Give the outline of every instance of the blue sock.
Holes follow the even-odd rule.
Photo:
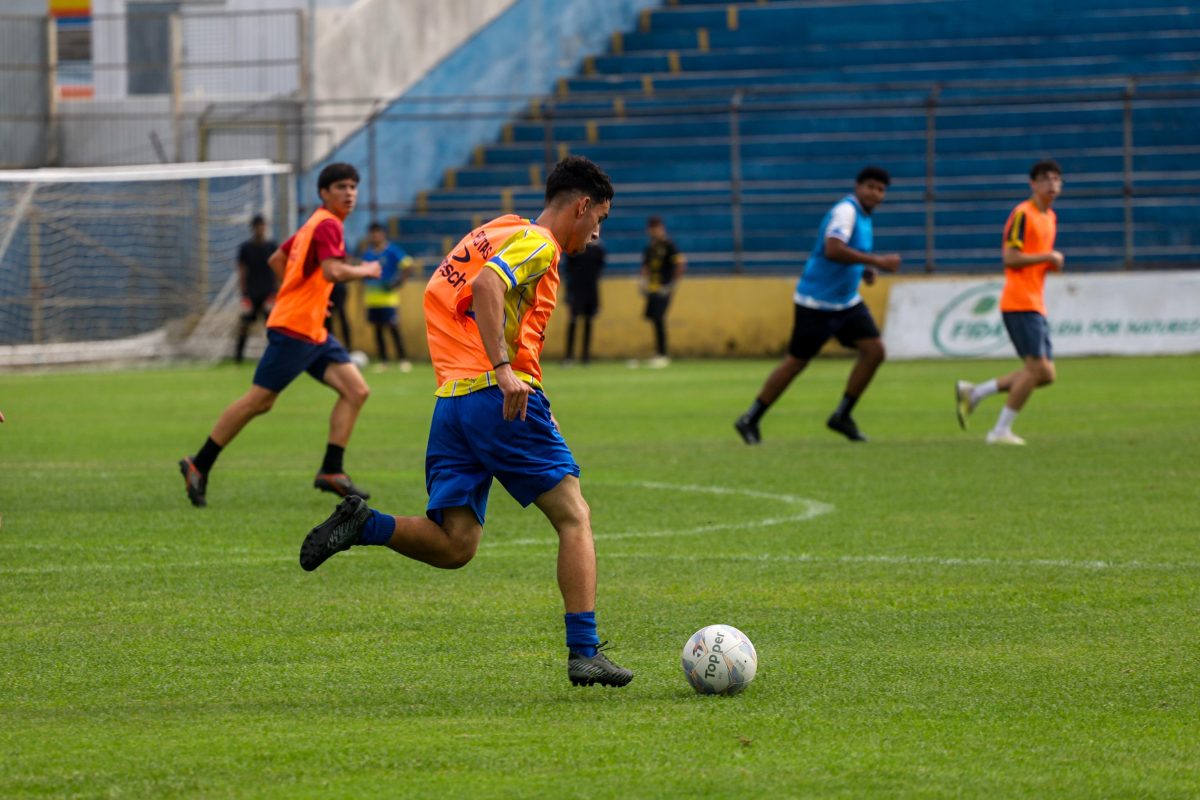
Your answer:
[[[570,651],[577,653],[586,657],[590,657],[596,654],[599,642],[594,611],[578,613],[566,613],[564,616],[566,628],[566,642]]]
[[[366,521],[362,533],[360,545],[387,545],[395,529],[395,520],[392,516],[383,514],[370,508],[370,516]]]

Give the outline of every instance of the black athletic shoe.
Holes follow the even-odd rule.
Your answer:
[[[627,685],[633,678],[633,672],[618,666],[611,662],[601,650],[609,643],[604,642],[594,656],[586,657],[573,651],[568,654],[568,675],[573,685],[580,686],[590,686],[595,684],[619,687]]]
[[[846,436],[850,441],[864,442],[868,442],[868,437],[860,431],[853,419],[848,415],[839,415],[835,413],[827,421],[827,427]]]
[[[206,507],[207,476],[196,467],[191,457],[186,457],[177,462],[185,481],[187,495],[192,504],[197,507]]]
[[[370,499],[370,494],[353,483],[349,476],[343,473],[318,473],[314,479],[314,488],[336,494],[342,497],[358,496],[365,500]]]
[[[734,426],[747,445],[754,445],[761,442],[761,435],[758,426],[750,420],[748,416],[743,415],[735,421]]]
[[[371,511],[363,498],[352,495],[341,501],[329,518],[311,530],[302,543],[299,560],[303,569],[307,571],[314,570],[334,554],[348,549],[354,544],[360,541],[363,528]]]

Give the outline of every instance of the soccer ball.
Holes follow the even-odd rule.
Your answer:
[[[758,659],[754,647],[746,635],[734,627],[725,625],[710,625],[699,630],[688,639],[682,651],[681,660],[683,670],[691,686],[700,694],[712,694],[733,695],[741,692],[755,678]]]
[[[349,353],[350,360],[360,371],[366,367],[369,363],[369,358],[367,354],[360,350],[354,350]]]

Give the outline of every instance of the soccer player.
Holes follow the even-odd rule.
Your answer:
[[[1031,197],[1018,205],[1010,214],[1005,226],[1002,254],[1006,277],[999,304],[1003,320],[1017,354],[1025,362],[1021,369],[977,385],[961,380],[956,382],[955,393],[958,421],[966,430],[968,417],[983,399],[993,394],[1007,392],[1007,398],[994,427],[986,436],[987,444],[1024,445],[1026,441],[1012,431],[1012,425],[1035,388],[1050,385],[1056,376],[1044,302],[1045,273],[1050,270],[1062,271],[1065,256],[1054,248],[1056,233],[1056,214],[1050,207],[1062,191],[1062,169],[1053,159],[1035,163],[1030,171]]]
[[[671,298],[687,266],[686,259],[667,234],[663,220],[658,215],[647,218],[647,233],[649,241],[644,251],[641,275],[641,289],[646,297],[645,318],[651,322],[655,330],[656,356],[647,361],[647,366],[660,369],[670,364],[667,348],[665,318]]]
[[[379,277],[380,267],[376,261],[353,266],[346,261],[343,222],[355,206],[359,175],[350,164],[336,163],[322,169],[317,183],[323,205],[268,259],[272,269],[282,278],[274,308],[267,320],[268,345],[256,369],[251,390],[226,408],[197,454],[179,460],[189,500],[197,507],[205,507],[208,476],[219,454],[253,418],[271,410],[279,393],[304,371],[336,391],[339,396],[331,413],[326,456],[314,480],[314,488],[342,495],[368,496],[343,471],[343,457],[358,414],[369,395],[369,388],[339,341],[327,333],[324,323],[334,282]]]
[[[894,272],[900,268],[901,258],[898,254],[873,254],[873,212],[883,201],[891,181],[887,170],[870,165],[857,173],[855,191],[834,205],[821,222],[819,234],[794,293],[794,324],[787,355],[768,377],[750,408],[733,425],[748,445],[761,443],[759,422],[768,409],[832,336],[842,344],[859,350],[839,406],[827,420],[827,427],[853,441],[867,441],[850,414],[886,356],[880,333],[858,290],[860,282],[874,283],[878,269]]]
[[[270,314],[277,288],[276,275],[268,263],[269,258],[277,248],[276,243],[267,238],[266,222],[262,215],[254,215],[251,224],[252,235],[250,239],[242,243],[238,250],[237,265],[241,295],[242,314],[240,318],[235,353],[235,362],[241,364],[244,359],[244,351],[250,326],[260,317],[265,321]]]
[[[590,360],[593,318],[599,310],[599,277],[605,267],[606,251],[599,241],[587,245],[584,253],[567,256],[565,267],[567,301],[570,312],[564,366],[573,363],[574,344],[577,330],[577,321],[582,320],[580,362],[586,366]]]
[[[368,322],[373,326],[380,363],[377,368],[383,370],[389,360],[385,332],[389,334],[395,346],[399,370],[406,373],[412,371],[412,364],[407,358],[398,322],[398,310],[400,302],[399,289],[415,269],[415,260],[397,245],[388,241],[382,224],[375,222],[368,227],[367,246],[362,255],[363,261],[378,261],[381,266],[381,277],[364,281]]]
[[[402,555],[444,569],[458,569],[473,559],[482,535],[490,486],[495,477],[521,505],[535,504],[555,527],[559,540],[557,577],[565,608],[568,677],[576,685],[624,686],[633,674],[611,662],[601,650],[595,619],[596,563],[589,508],[580,491],[579,469],[559,430],[542,389],[539,359],[547,320],[556,302],[560,254],[582,252],[608,215],[614,190],[607,175],[588,159],[572,155],[557,164],[546,181],[545,208],[534,222],[511,214],[490,221],[465,236],[435,270],[425,290],[424,307],[429,348],[438,386],[426,453],[427,509],[423,516],[390,516],[370,508],[361,498],[348,497],[302,541],[299,560],[304,570],[314,570],[331,556],[354,545],[383,545]]]

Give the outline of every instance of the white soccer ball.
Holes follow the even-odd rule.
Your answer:
[[[349,353],[350,361],[361,370],[365,368],[369,363],[369,357],[364,351],[358,350],[354,350]]]
[[[743,691],[756,675],[758,658],[754,647],[746,635],[734,627],[725,625],[710,625],[699,630],[689,638],[682,651],[681,660],[683,670],[691,686],[700,694],[713,694],[732,695]]]

